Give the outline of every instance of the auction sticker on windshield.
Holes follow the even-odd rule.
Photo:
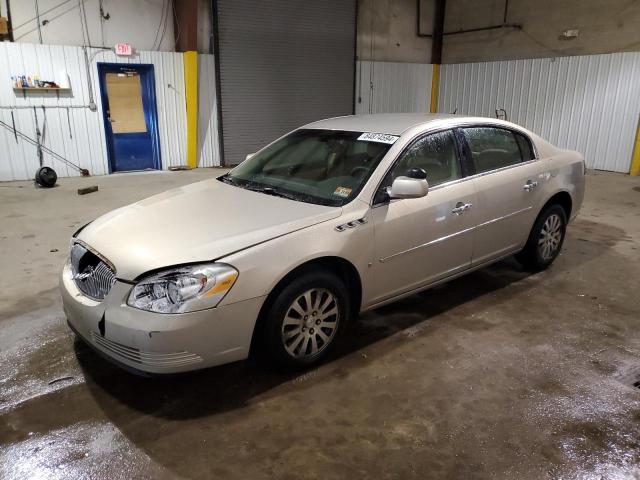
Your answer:
[[[352,191],[352,189],[347,187],[339,186],[338,186],[333,193],[334,195],[345,198],[349,197]]]
[[[389,144],[393,144],[399,137],[399,136],[392,135],[379,133],[364,133],[358,137],[358,140],[365,141],[377,142]]]

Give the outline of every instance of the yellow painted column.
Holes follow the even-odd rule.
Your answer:
[[[187,165],[193,168],[197,168],[197,138],[198,128],[197,124],[198,120],[198,69],[197,52],[193,51],[188,51],[183,53],[186,107],[187,119]]]
[[[432,64],[432,79],[431,92],[430,113],[437,113],[438,102],[439,82],[439,70],[440,64]]]
[[[640,175],[640,119],[639,121],[636,134],[635,144],[633,152],[630,173],[631,176],[636,176]]]

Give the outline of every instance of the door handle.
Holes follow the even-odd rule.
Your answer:
[[[452,213],[457,214],[455,215],[460,215],[473,206],[472,204],[468,203],[458,202],[455,207],[455,208],[452,209]]]
[[[524,190],[529,192],[530,191],[531,191],[538,186],[538,182],[529,180],[523,187]]]

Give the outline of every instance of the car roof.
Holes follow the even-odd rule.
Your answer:
[[[436,113],[382,113],[378,114],[364,114],[336,117],[313,122],[300,127],[306,129],[320,129],[378,133],[382,133],[394,135],[401,135],[409,129],[415,127],[426,127],[431,124],[437,123],[448,127],[464,124],[494,124],[521,130],[525,130],[523,127],[495,118]]]

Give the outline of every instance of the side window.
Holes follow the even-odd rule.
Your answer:
[[[413,168],[421,168],[426,172],[429,185],[431,187],[462,177],[456,145],[452,131],[444,131],[425,136],[417,140],[402,154],[383,181],[381,187],[387,187],[391,185],[396,177],[405,175],[407,171]]]
[[[514,135],[520,148],[521,154],[523,161],[531,160],[535,158],[531,144],[529,140],[523,135],[517,132],[513,132]]]
[[[476,173],[481,173],[517,164],[522,162],[521,149],[515,135],[510,131],[505,129],[488,127],[476,127],[474,128],[464,128],[463,131],[471,152],[473,162],[475,166]],[[527,144],[526,139],[522,138]]]

